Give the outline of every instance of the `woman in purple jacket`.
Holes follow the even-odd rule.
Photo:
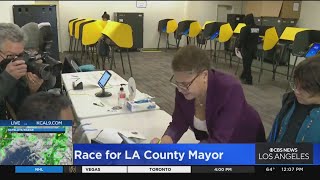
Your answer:
[[[184,133],[190,128],[195,134],[196,139],[203,143],[247,143],[266,142],[264,127],[258,113],[246,101],[240,82],[230,75],[211,69],[210,60],[205,51],[195,46],[185,46],[178,51],[174,57],[172,63],[172,67],[174,74],[170,81],[176,88],[175,108],[172,116],[172,120],[161,139],[155,137],[150,143],[177,143]]]

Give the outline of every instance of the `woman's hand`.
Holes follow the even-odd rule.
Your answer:
[[[158,138],[153,138],[150,143],[153,144],[173,144],[173,141],[171,137],[167,135],[164,135],[161,139],[161,140]]]

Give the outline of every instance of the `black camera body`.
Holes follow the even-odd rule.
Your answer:
[[[36,55],[30,55],[29,53],[25,53],[23,59],[25,60],[27,67],[27,72],[30,72],[37,75],[40,78],[44,80],[48,80],[51,76],[55,76],[55,77],[59,76],[62,72],[62,68],[63,64],[62,65],[61,61],[56,60],[50,56],[46,53],[44,53]],[[38,62],[41,60],[42,60],[42,62]]]

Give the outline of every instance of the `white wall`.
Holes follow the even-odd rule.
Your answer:
[[[242,9],[242,2],[240,1],[187,1],[186,8],[186,18],[194,20],[197,20],[201,25],[205,23],[205,21],[216,21],[217,15],[217,11],[218,5],[231,5],[232,7],[232,13],[236,14],[240,14]]]
[[[159,36],[157,30],[159,20],[167,18],[171,18],[175,19],[179,22],[184,16],[184,9],[186,2],[184,1],[147,1],[147,8],[136,8],[136,1],[80,1],[76,2],[72,1],[59,1],[60,15],[60,31],[61,39],[64,39],[65,41],[62,45],[62,51],[67,51],[69,46],[68,25],[68,20],[75,18],[88,18],[101,19],[101,16],[105,10],[111,17],[113,20],[113,12],[140,12],[144,13],[144,41],[143,43],[145,48],[156,48]],[[165,41],[161,41],[163,48],[165,45]],[[169,43],[173,44],[173,41]]]
[[[144,13],[144,48],[156,48],[159,36],[157,31],[158,21],[167,18],[173,18],[178,22],[185,19],[192,19],[197,20],[202,24],[208,20],[216,20],[217,16],[217,5],[233,5],[233,13],[241,13],[242,6],[242,2],[234,1],[147,1],[147,8],[136,8],[136,1],[54,1],[52,2],[47,2],[57,5],[58,13],[58,17],[59,46],[60,52],[67,51],[69,47],[68,22],[70,19],[77,18],[86,18],[101,19],[101,16],[105,10],[111,15],[111,19],[113,19],[113,12],[140,12]],[[0,22],[13,22],[12,5],[25,4],[34,4],[36,1],[0,1],[0,10],[1,14],[0,18]],[[165,47],[165,39],[163,38],[160,43],[160,47]],[[175,40],[171,34],[170,40],[170,44],[175,44]],[[180,44],[184,46],[185,42],[184,38],[183,38]],[[41,1],[42,4],[45,1]]]
[[[27,5],[34,4],[35,1],[0,1],[0,11],[1,13],[0,18],[0,22],[5,22],[10,23],[8,22],[13,22],[13,5]]]
[[[318,19],[319,15],[320,17],[320,11],[319,13],[320,7],[320,1],[303,1],[302,0],[300,17],[297,24],[298,27],[303,27],[312,29],[316,30],[320,30],[320,22]]]
[[[207,21],[217,21],[217,13],[218,5],[228,5],[232,6],[232,12],[230,13],[237,14],[241,14],[242,8],[242,2],[240,1],[187,1],[185,11],[186,12],[185,17],[186,19],[195,20],[196,20],[202,25]],[[211,47],[207,46],[207,50]],[[222,48],[220,49],[223,49],[223,45]]]

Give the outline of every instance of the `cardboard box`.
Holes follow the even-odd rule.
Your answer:
[[[301,1],[283,1],[283,4],[281,9],[280,16],[282,18],[287,18],[298,19],[300,18],[301,6]]]
[[[244,10],[245,14],[253,13],[254,17],[260,17],[264,16],[271,17],[277,17],[279,16],[282,5],[282,1],[246,1],[246,3],[244,3]]]
[[[243,5],[243,10],[245,14],[247,14],[251,13],[256,17],[273,17],[288,18],[297,19],[300,17],[301,5],[301,1],[246,1]]]

